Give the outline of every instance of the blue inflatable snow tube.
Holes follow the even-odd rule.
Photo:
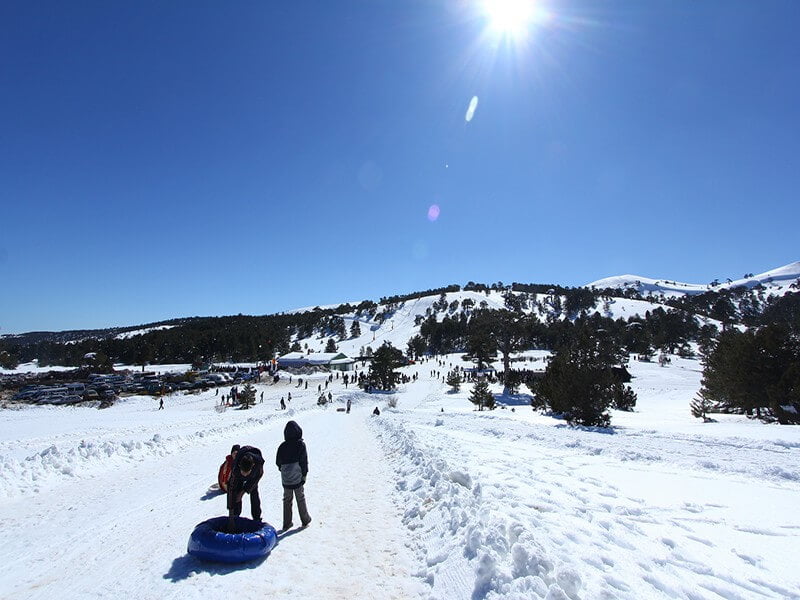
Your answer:
[[[237,533],[227,533],[228,517],[216,517],[200,523],[195,528],[190,537],[187,550],[190,555],[205,560],[228,563],[240,563],[262,558],[269,554],[277,542],[277,532],[271,525],[240,517],[235,518]]]

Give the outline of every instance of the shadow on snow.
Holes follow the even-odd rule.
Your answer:
[[[561,428],[602,434],[611,435],[617,435],[617,430],[612,426],[607,427],[593,426],[588,426],[576,424],[560,423],[553,426],[556,428]],[[563,419],[563,417],[552,415],[548,415],[557,419]]]
[[[211,488],[206,491],[206,493],[199,499],[204,501],[212,499],[222,495],[226,494],[226,492],[220,489],[215,489]]]
[[[528,394],[521,393],[519,394],[510,394],[502,393],[500,394],[494,394],[494,396],[496,403],[508,406],[530,406],[532,397]]]
[[[174,559],[169,571],[163,575],[163,578],[175,583],[186,579],[199,572],[204,572],[214,575],[224,575],[248,569],[253,569],[258,567],[267,559],[269,555],[263,557],[255,560],[246,562],[233,564],[217,562],[202,561],[188,554]]]

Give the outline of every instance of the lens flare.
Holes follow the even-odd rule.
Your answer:
[[[478,96],[473,96],[469,104],[465,117],[466,122],[470,122],[473,118],[478,105]]]
[[[428,212],[428,217],[429,221],[434,222],[439,218],[440,212],[440,207],[436,204],[434,204],[429,207]]]

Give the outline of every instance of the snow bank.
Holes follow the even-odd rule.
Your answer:
[[[484,502],[481,484],[463,469],[454,469],[445,461],[436,457],[436,450],[422,445],[417,436],[401,422],[385,418],[374,420],[374,430],[398,474],[397,489],[401,504],[407,507],[402,520],[413,533],[419,547],[415,550],[424,556],[425,572],[420,574],[432,587],[432,598],[502,597],[524,599],[539,598],[576,600],[581,586],[581,577],[571,566],[558,564],[536,541],[534,531],[528,524],[496,515]]]
[[[261,428],[275,419],[287,416],[277,414],[261,417],[251,417],[244,421],[198,430],[192,433],[166,436],[158,432],[148,439],[109,440],[96,442],[83,440],[70,446],[53,444],[41,451],[21,459],[6,455],[0,455],[0,496],[13,497],[38,492],[58,484],[67,478],[89,479],[116,467],[123,462],[137,462],[173,454],[189,448],[215,443]]]

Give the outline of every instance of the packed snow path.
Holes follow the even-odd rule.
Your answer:
[[[349,414],[305,411],[299,419],[309,448],[310,470],[306,491],[312,523],[306,530],[295,528],[280,536],[276,548],[265,560],[242,566],[225,566],[199,562],[184,552],[193,525],[210,517],[226,514],[225,496],[207,491],[230,443],[187,448],[159,459],[125,465],[97,477],[60,486],[56,491],[19,498],[3,508],[4,526],[0,535],[0,557],[5,573],[0,580],[0,597],[25,599],[115,597],[146,598],[417,598],[424,587],[411,573],[414,564],[404,540],[408,534],[392,501],[392,474],[365,422],[371,417],[365,408]],[[263,429],[230,441],[262,447],[266,459],[265,474],[260,485],[264,520],[281,527],[281,487],[274,457],[287,418],[269,420]],[[249,497],[245,497],[243,515],[249,517]]]

